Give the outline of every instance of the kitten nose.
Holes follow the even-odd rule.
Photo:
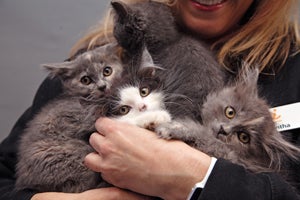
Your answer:
[[[98,89],[103,92],[105,91],[106,87],[106,85],[101,85],[103,86],[99,86]]]
[[[220,129],[218,133],[218,136],[220,134],[227,135],[229,134],[225,131],[223,126],[221,124]]]
[[[139,106],[139,111],[142,112],[146,110],[147,106],[144,104],[143,104]]]

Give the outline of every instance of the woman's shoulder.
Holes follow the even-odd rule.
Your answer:
[[[300,72],[300,49],[298,52],[291,55],[289,57],[287,60],[287,61],[283,67],[283,68],[284,73],[286,71],[292,73],[290,72]],[[297,76],[299,75],[299,73],[293,75]]]
[[[300,75],[299,77],[300,71],[300,52],[290,56],[282,68],[274,73],[265,73],[267,74],[262,73],[259,78],[258,84],[260,89],[260,93],[268,102],[272,107],[277,106],[300,102]]]

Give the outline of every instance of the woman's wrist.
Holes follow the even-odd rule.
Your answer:
[[[203,180],[210,166],[212,158],[206,154],[195,149],[189,146],[182,142],[182,146],[177,150],[179,151],[176,155],[175,161],[179,163],[175,164],[173,162],[171,166],[177,166],[175,172],[171,178],[165,183],[165,187],[162,195],[161,196],[162,198],[167,200],[186,199],[194,185],[199,182]],[[180,174],[176,174],[176,172],[180,172]]]

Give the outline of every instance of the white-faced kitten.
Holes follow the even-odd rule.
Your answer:
[[[63,86],[63,94],[50,102],[45,106],[41,110],[27,125],[27,127],[19,142],[18,157],[18,162],[16,166],[16,187],[18,190],[27,189],[32,189],[41,192],[82,192],[89,189],[97,187],[101,180],[100,175],[88,169],[83,163],[84,157],[89,153],[93,151],[88,142],[88,138],[94,130],[94,124],[97,117],[103,113],[103,98],[110,87],[114,79],[119,78],[123,70],[122,62],[119,56],[119,47],[115,44],[107,44],[78,56],[75,60],[68,62],[44,65],[50,72],[51,76],[60,78]]]
[[[123,82],[122,85],[118,86],[111,96],[112,100],[109,101],[112,105],[109,106],[110,110],[107,116],[112,116],[117,120],[139,126],[140,127],[151,129],[162,123],[166,123],[171,121],[171,117],[170,113],[166,110],[164,101],[165,97],[164,93],[161,90],[160,80],[154,77],[155,70],[158,70],[154,67],[145,67],[140,69],[136,77],[134,77],[134,81]]]

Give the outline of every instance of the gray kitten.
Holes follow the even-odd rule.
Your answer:
[[[262,172],[271,171],[284,172],[283,167],[286,159],[299,160],[300,149],[283,139],[282,135],[277,131],[269,110],[269,106],[263,99],[258,96],[257,86],[258,70],[245,70],[235,85],[225,87],[219,91],[210,93],[202,107],[202,114],[203,124],[187,118],[175,120],[160,125],[156,128],[156,132],[163,138],[170,139],[179,139],[184,141],[196,148],[212,156],[223,158],[230,160],[234,163],[239,164],[254,172]]]
[[[109,44],[96,48],[90,51],[84,53],[80,55],[75,59],[71,61],[67,62],[57,63],[43,64],[43,67],[47,69],[50,73],[50,77],[58,77],[62,80],[64,89],[64,96],[80,96],[89,99],[96,99],[105,95],[106,90],[110,88],[112,83],[114,79],[120,77],[123,70],[123,65],[121,57],[122,49],[117,44],[113,43],[109,43]]]
[[[165,69],[156,72],[161,78],[166,92],[173,97],[169,99],[170,103],[166,104],[167,109],[175,116],[189,116],[197,120],[201,120],[196,110],[199,110],[198,105],[202,105],[208,93],[224,86],[225,73],[219,65],[211,51],[207,48],[203,42],[193,36],[182,33],[176,23],[173,15],[169,7],[162,3],[148,1],[130,4],[125,4],[119,1],[114,1],[111,3],[115,13],[115,17],[114,34],[119,44],[127,51],[129,55],[141,54],[143,48],[147,48],[156,65]],[[185,104],[184,110],[177,104]]]
[[[18,190],[27,189],[32,189],[42,192],[48,192],[52,191],[61,192],[81,192],[98,186],[101,181],[100,175],[88,169],[83,163],[84,157],[89,153],[93,151],[88,142],[88,138],[94,130],[94,124],[97,118],[104,113],[103,100],[114,79],[119,78],[123,70],[122,63],[118,53],[120,48],[115,44],[107,44],[78,56],[75,60],[68,62],[44,65],[52,77],[60,77],[64,90],[61,96],[47,104],[28,124],[26,129],[19,142],[18,161],[16,169],[16,187]]]

